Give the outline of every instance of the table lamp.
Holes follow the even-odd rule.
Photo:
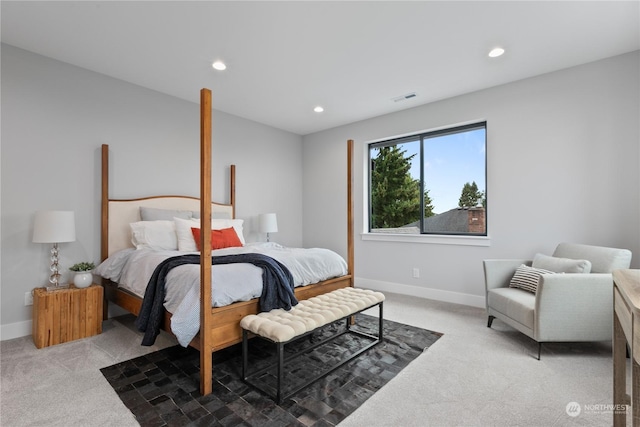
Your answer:
[[[49,278],[50,283],[56,288],[60,288],[59,280],[61,276],[58,265],[59,258],[58,243],[72,242],[76,240],[74,211],[37,211],[35,218],[33,236],[32,242],[37,243],[54,243],[51,252],[51,267],[50,265],[51,274]]]
[[[269,243],[269,233],[276,232],[278,231],[277,222],[277,218],[275,213],[269,213],[265,214],[260,214],[259,219],[259,228],[260,232],[266,233],[267,241]]]

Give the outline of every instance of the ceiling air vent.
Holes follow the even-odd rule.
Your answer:
[[[392,98],[392,101],[397,102],[404,101],[413,98],[417,96],[415,92],[412,92],[407,94]]]

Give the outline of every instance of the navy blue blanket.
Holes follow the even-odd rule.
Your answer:
[[[251,253],[221,256],[212,256],[212,264],[249,263],[263,269],[263,286],[261,295],[259,299],[259,308],[262,312],[278,308],[289,310],[298,303],[293,290],[294,288],[293,278],[288,268],[275,259],[262,254]],[[178,266],[186,264],[200,264],[200,255],[194,254],[187,254],[166,259],[157,266],[147,286],[140,312],[135,322],[136,326],[141,332],[145,332],[142,345],[148,346],[153,345],[160,330],[163,318],[163,305],[165,297],[165,289],[166,277],[170,270]]]

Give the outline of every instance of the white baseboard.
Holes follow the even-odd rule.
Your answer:
[[[0,339],[1,341],[27,336],[32,334],[32,319],[27,321],[17,322],[0,326]]]
[[[453,303],[483,308],[485,307],[485,298],[481,296],[421,287],[394,283],[356,277],[355,280],[356,286],[383,292],[387,292]],[[31,335],[32,331],[32,320],[0,325],[0,340],[7,340]],[[116,315],[110,311],[110,317]],[[118,308],[110,305],[110,308]]]
[[[486,305],[484,296],[473,295],[456,292],[421,287],[381,281],[356,277],[355,282],[356,286],[383,292],[387,292],[423,298],[452,303],[465,305],[482,308]]]
[[[8,340],[27,336],[32,334],[32,320],[28,320],[4,325],[0,325],[0,341]],[[129,313],[127,311],[113,304],[109,304],[109,311],[108,316],[109,318]]]

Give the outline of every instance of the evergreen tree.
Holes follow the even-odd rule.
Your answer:
[[[429,195],[429,190],[425,190],[423,199],[424,205],[424,218],[426,218],[430,217],[434,215],[433,208],[432,202],[433,204],[433,202]]]
[[[412,178],[409,172],[411,167],[411,161],[416,154],[406,157],[406,150],[401,150],[398,146],[378,147],[378,156],[373,159],[371,179],[372,228],[391,228],[400,227],[411,223],[420,220],[420,181]],[[427,205],[425,197],[425,211]]]
[[[474,180],[471,184],[467,182],[463,187],[459,201],[459,207],[476,207],[481,199],[484,206],[487,203],[484,199],[484,192],[479,191],[477,185]]]

